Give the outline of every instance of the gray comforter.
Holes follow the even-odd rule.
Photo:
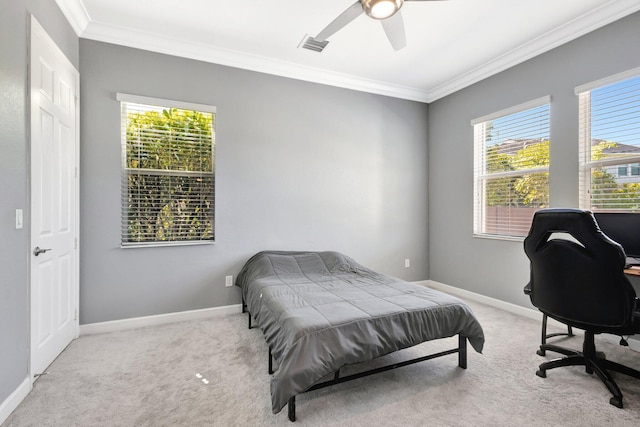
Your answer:
[[[287,403],[289,398],[303,392],[327,375],[346,365],[371,360],[377,357],[430,340],[462,334],[477,352],[482,352],[484,341],[482,328],[469,307],[460,299],[422,286],[379,274],[360,265],[350,258],[337,252],[288,252],[266,251],[255,255],[247,261],[236,280],[250,313],[263,332],[278,367],[271,381],[272,411],[277,414]]]

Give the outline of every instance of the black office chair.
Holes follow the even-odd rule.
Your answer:
[[[547,330],[548,316],[545,314],[543,314],[542,324],[541,345],[537,352],[538,355],[545,356],[546,353],[543,347],[543,345],[547,343],[547,339],[560,336],[565,336],[570,337],[574,336],[572,326],[567,325],[567,332],[559,332],[547,334]]]
[[[544,209],[535,213],[530,231],[524,242],[524,250],[531,263],[530,281],[524,290],[533,304],[545,315],[571,327],[584,330],[583,352],[545,343],[540,346],[542,353],[546,350],[557,352],[567,356],[542,363],[535,374],[545,379],[547,370],[563,366],[585,366],[586,372],[597,375],[613,395],[610,401],[612,405],[623,408],[622,393],[608,370],[618,372],[640,379],[640,371],[636,370],[606,359],[602,353],[596,352],[594,334],[606,333],[623,336],[640,333],[640,304],[633,288],[624,273],[625,255],[623,248],[601,232],[591,212],[574,209]]]

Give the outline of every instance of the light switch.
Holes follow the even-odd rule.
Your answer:
[[[22,229],[23,227],[23,210],[21,209],[16,209],[15,224],[15,228],[18,229]]]

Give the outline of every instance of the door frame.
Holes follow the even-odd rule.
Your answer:
[[[30,31],[28,65],[29,94],[27,98],[29,109],[29,184],[28,188],[29,210],[29,250],[28,254],[29,276],[29,362],[29,375],[31,388],[36,379],[33,365],[33,355],[32,340],[34,332],[34,312],[33,307],[34,301],[32,277],[32,251],[34,247],[34,238],[31,225],[35,214],[32,208],[32,200],[33,194],[32,190],[33,176],[32,152],[33,146],[31,142],[34,128],[32,107],[33,89],[31,78],[32,74],[32,54],[34,37],[39,37],[55,55],[60,60],[74,70],[75,101],[75,158],[73,159],[75,171],[74,190],[74,217],[75,236],[73,257],[75,265],[72,278],[74,319],[74,339],[79,336],[79,271],[80,209],[79,205],[80,199],[79,183],[80,171],[79,165],[80,133],[80,94],[79,73],[77,69],[33,15],[30,15]]]

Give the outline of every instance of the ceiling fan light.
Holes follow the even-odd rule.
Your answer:
[[[384,1],[380,1],[372,5],[371,11],[371,15],[376,18],[381,19],[386,18],[390,16],[395,12],[396,8],[395,2],[390,1],[386,0]]]
[[[376,19],[380,20],[388,18],[395,14],[401,7],[404,0],[362,0],[363,5],[365,13],[370,17]]]

